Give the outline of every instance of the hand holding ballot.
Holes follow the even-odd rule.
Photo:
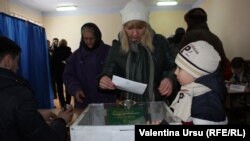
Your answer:
[[[107,76],[103,76],[100,81],[100,87],[103,89],[108,89],[113,90],[117,88],[118,89],[142,95],[144,92],[147,86],[147,84],[145,84],[133,81],[119,77],[114,75],[112,79],[112,80],[108,77]]]
[[[137,82],[122,78],[123,77],[120,77],[113,75],[113,77],[112,81],[115,85],[117,88],[118,89],[130,92],[137,94],[138,94],[142,95],[144,92],[147,86],[147,84]]]
[[[102,76],[99,82],[99,84],[100,88],[105,89],[111,90],[115,90],[116,89],[115,85],[112,81],[111,78],[110,78],[107,76]]]

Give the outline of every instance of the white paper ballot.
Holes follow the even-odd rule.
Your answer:
[[[229,88],[229,91],[234,92],[244,92],[246,87],[246,86],[238,84],[231,84]]]
[[[147,86],[147,84],[137,82],[122,78],[123,77],[119,77],[115,75],[113,75],[112,81],[116,86],[116,88],[122,90],[138,94],[142,95],[144,92]]]

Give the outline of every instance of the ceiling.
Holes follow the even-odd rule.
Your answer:
[[[44,14],[48,14],[57,12],[56,8],[58,5],[67,3],[68,4],[73,4],[78,6],[76,7],[78,7],[76,11],[73,12],[78,13],[76,12],[80,13],[85,12],[83,13],[111,12],[115,12],[120,11],[129,0],[10,0],[10,1],[24,5],[42,12]],[[163,0],[139,0],[141,1],[152,10],[159,10],[163,9],[166,10],[185,9],[189,9],[197,4],[201,0],[177,0],[179,4],[176,6],[171,7],[169,6],[161,7],[157,7],[156,4],[157,1],[165,1]]]

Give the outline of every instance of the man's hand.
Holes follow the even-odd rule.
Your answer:
[[[83,101],[85,97],[85,96],[82,90],[80,90],[76,92],[75,97],[77,101],[77,102],[82,103],[83,103]]]
[[[57,115],[49,110],[47,109],[38,109],[38,112],[41,114],[45,121],[50,122],[51,122],[58,117],[57,116]]]

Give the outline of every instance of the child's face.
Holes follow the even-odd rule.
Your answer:
[[[179,67],[177,67],[175,71],[175,73],[177,77],[177,79],[181,85],[185,85],[190,83],[194,81],[196,79],[194,77],[184,70]]]

